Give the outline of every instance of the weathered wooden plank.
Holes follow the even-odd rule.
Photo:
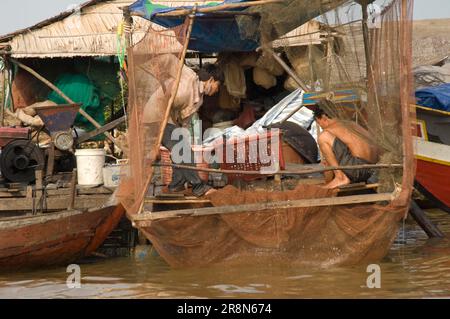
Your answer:
[[[113,129],[119,125],[126,121],[126,117],[124,116],[122,117],[102,126],[102,127],[89,132],[76,140],[77,144],[79,144],[84,142],[94,137],[112,129]]]
[[[146,198],[144,203],[163,204],[183,204],[202,203],[211,203],[211,201],[207,199],[171,199],[151,198]]]
[[[84,188],[77,185],[77,194],[82,195],[110,195],[114,192],[111,189],[104,187],[88,188]],[[62,196],[70,194],[71,188],[69,187],[65,188],[51,189],[46,188],[46,196]],[[25,190],[16,191],[12,195],[11,192],[4,192],[0,191],[0,197],[16,197],[14,198],[23,197],[27,197],[29,193],[29,189]]]
[[[81,195],[76,198],[74,205],[74,209],[86,209],[96,207],[100,207],[104,205],[110,197],[112,195]],[[0,211],[17,211],[30,210],[32,209],[33,199],[31,198],[5,198],[0,200]],[[65,196],[53,196],[47,197],[45,202],[47,210],[66,210],[69,205],[70,197],[69,195]]]
[[[383,201],[391,201],[394,197],[394,193],[382,193],[380,194],[356,195],[351,196],[322,198],[306,199],[287,201],[260,203],[214,207],[188,209],[159,212],[147,212],[131,216],[132,221],[142,227],[146,227],[143,222],[170,218],[204,216],[247,212],[256,212],[269,211],[275,209],[318,207],[344,205],[348,205],[366,203],[371,203]]]
[[[153,166],[157,167],[161,167],[168,166],[175,168],[191,170],[196,171],[216,173],[229,174],[254,175],[262,175],[260,176],[280,174],[287,175],[305,175],[318,173],[322,173],[327,171],[342,170],[374,169],[393,168],[402,168],[402,164],[364,164],[358,165],[336,166],[337,167],[331,166],[327,167],[323,166],[319,168],[309,168],[309,165],[305,165],[306,169],[302,170],[282,170],[266,171],[262,170],[256,171],[236,170],[216,169],[185,165],[173,164],[154,163]]]

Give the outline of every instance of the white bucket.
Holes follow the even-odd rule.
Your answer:
[[[104,186],[109,187],[115,187],[119,186],[121,173],[121,169],[122,165],[116,164],[112,165],[108,165],[103,168],[103,176]]]
[[[98,186],[103,184],[103,167],[105,163],[105,157],[106,153],[104,149],[77,149],[75,152],[77,163],[77,172],[78,184],[84,186]]]

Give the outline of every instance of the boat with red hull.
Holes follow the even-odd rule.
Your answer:
[[[7,217],[0,219],[0,270],[16,270],[24,268],[34,268],[43,266],[66,265],[93,254],[117,225],[125,212],[123,206],[113,204],[102,208],[86,210],[68,210],[23,217]]]
[[[450,213],[450,124],[450,112],[442,111],[420,106],[416,106],[417,114],[417,135],[415,153],[417,162],[416,179],[416,188],[440,208]]]

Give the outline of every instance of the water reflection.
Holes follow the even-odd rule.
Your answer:
[[[67,274],[65,268],[57,268],[13,274],[0,274],[0,297],[5,298],[206,298],[332,298],[336,297],[359,298],[385,297],[389,298],[410,297],[450,297],[450,243],[449,239],[437,240],[428,240],[425,234],[413,223],[407,223],[402,228],[389,254],[381,264],[381,289],[369,289],[366,285],[367,276],[366,265],[345,268],[317,269],[270,265],[254,267],[250,266],[224,268],[219,266],[196,269],[171,269],[148,247],[139,247],[134,257],[112,259],[81,265],[82,275],[82,287],[78,289],[69,289],[66,285]],[[434,210],[431,215],[433,219],[446,234],[450,234],[450,215]]]

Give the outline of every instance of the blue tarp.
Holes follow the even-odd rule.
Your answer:
[[[435,87],[429,87],[417,90],[416,92],[417,104],[422,106],[444,111],[450,112],[450,83],[446,83]]]
[[[206,14],[198,13],[194,24],[188,49],[206,53],[220,52],[253,51],[259,46],[258,41],[241,37],[238,25],[234,16],[219,16],[211,14]],[[162,13],[184,8],[188,9],[193,7],[181,7],[173,8],[155,4],[148,0],[139,0],[129,7],[132,14],[138,15],[157,24],[167,28],[178,26],[184,22],[184,17],[161,17],[154,15],[157,13]],[[245,0],[225,0],[224,3],[237,3],[242,2]],[[212,2],[206,5],[197,7],[200,8],[217,5],[217,2]],[[259,22],[259,17],[251,17],[255,23],[255,28]],[[244,10],[244,7],[239,9],[234,9],[234,11]]]

